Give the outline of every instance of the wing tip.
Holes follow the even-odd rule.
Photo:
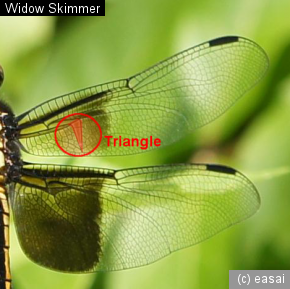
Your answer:
[[[206,166],[207,170],[216,172],[228,174],[234,175],[238,172],[235,169],[225,166],[213,164],[209,164]]]
[[[214,39],[209,41],[209,45],[212,47],[213,46],[217,46],[231,43],[240,41],[238,36],[224,36],[226,37],[222,37]]]

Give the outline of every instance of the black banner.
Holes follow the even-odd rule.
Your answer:
[[[93,5],[82,2],[82,4],[78,5],[69,4],[65,2],[51,2],[38,5],[34,5],[35,1],[30,4],[27,2],[23,3],[17,2],[1,2],[0,7],[0,15],[3,16],[27,16],[31,15],[56,16],[105,16],[105,0],[95,0]]]

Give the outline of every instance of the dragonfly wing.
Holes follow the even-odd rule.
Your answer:
[[[20,141],[24,149],[31,154],[46,156],[55,156],[64,154],[56,145],[54,137],[54,131],[57,124],[63,117],[73,113],[85,113],[95,118],[102,128],[103,135],[126,138],[147,138],[151,137],[161,139],[161,146],[165,146],[173,143],[194,130],[212,121],[222,114],[230,107],[246,92],[261,79],[268,67],[268,60],[267,56],[260,46],[247,39],[233,36],[216,39],[191,48],[173,56],[130,78],[96,86],[52,99],[17,117]],[[107,147],[106,141],[102,141],[98,149],[91,155],[100,156],[122,155],[135,154],[144,151],[137,147]],[[92,125],[83,126],[83,133],[84,143],[94,135],[99,135],[97,127]],[[77,151],[79,146],[72,130],[67,129],[63,135],[65,141],[70,140]],[[146,150],[154,149],[153,145]]]
[[[22,171],[22,176],[12,185],[10,195],[19,241],[25,253],[34,261],[46,267],[62,271],[77,272],[87,272],[99,270],[118,270],[142,266],[153,262],[176,250],[196,244],[209,238],[221,231],[251,216],[258,210],[260,203],[259,195],[252,183],[241,174],[230,168],[211,165],[168,165],[156,167],[147,167],[115,171],[74,167],[46,165],[25,165]]]

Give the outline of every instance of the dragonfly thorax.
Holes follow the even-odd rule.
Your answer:
[[[0,102],[0,124],[1,132],[0,130],[1,142],[1,155],[2,155],[1,159],[3,159],[0,164],[1,168],[1,173],[5,178],[7,184],[11,178],[15,175],[15,169],[17,172],[17,168],[22,166],[21,155],[18,140],[17,142],[16,133],[17,123],[15,119],[14,115],[12,111],[8,105],[1,101]]]

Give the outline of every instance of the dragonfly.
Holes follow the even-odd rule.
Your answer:
[[[152,263],[177,250],[200,243],[225,229],[250,217],[257,211],[260,205],[259,193],[250,180],[234,169],[226,166],[210,164],[177,164],[141,167],[117,170],[93,167],[28,163],[21,156],[22,151],[40,157],[55,156],[66,156],[56,144],[54,134],[57,124],[67,115],[77,113],[91,115],[101,126],[104,134],[126,137],[159,137],[163,146],[170,145],[186,135],[216,119],[226,111],[264,76],[268,66],[268,58],[263,49],[251,40],[236,36],[227,36],[208,41],[176,54],[131,77],[91,87],[51,99],[17,116],[6,102],[0,101],[0,200],[0,289],[10,289],[12,284],[9,262],[9,218],[11,205],[17,234],[21,247],[29,259],[44,267],[63,272],[81,272],[110,271],[134,268]],[[89,156],[124,156],[143,152],[137,147],[107,147],[104,142]],[[72,129],[63,125],[66,133],[60,135],[63,143],[68,142],[78,148]],[[96,132],[92,125],[83,125],[82,129],[84,141],[93,137]],[[1,85],[4,78],[3,69],[0,70]],[[149,146],[147,152],[156,148]]]

